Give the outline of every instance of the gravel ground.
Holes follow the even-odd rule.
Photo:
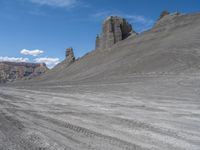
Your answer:
[[[0,150],[141,150],[145,149],[162,150],[200,150],[200,102],[199,98],[200,90],[200,77],[184,75],[180,76],[161,76],[149,75],[145,77],[144,76],[133,76],[128,78],[119,83],[115,82],[95,83],[77,85],[49,86],[38,87],[36,86],[28,87],[18,86],[20,87],[0,86]]]

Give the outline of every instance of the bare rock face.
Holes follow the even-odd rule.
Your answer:
[[[29,79],[40,75],[46,72],[49,69],[46,66],[46,64],[39,64],[31,63],[27,63],[19,62],[21,63],[15,62],[0,62],[0,83],[9,81],[13,81],[19,79]]]
[[[110,16],[104,21],[103,26],[102,32],[100,36],[98,35],[97,34],[96,41],[96,50],[103,50],[109,48],[115,44],[116,43],[127,38],[128,37],[132,34],[137,34],[132,29],[131,23],[130,25],[127,20],[123,18],[116,16]]]
[[[75,56],[74,55],[73,48],[69,48],[67,49],[66,50],[66,61],[69,63],[71,63],[75,61]]]
[[[33,73],[28,77],[29,79],[35,77],[40,76],[40,75],[45,73],[48,69],[45,63],[40,63],[42,64],[38,64],[37,68],[36,66],[35,69],[34,68]]]
[[[167,11],[163,11],[160,16],[158,20],[159,20],[166,16],[170,14],[171,13]]]

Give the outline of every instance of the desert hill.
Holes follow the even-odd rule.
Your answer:
[[[163,12],[155,23],[152,29],[142,33],[136,33],[133,28],[126,19],[114,16],[108,17],[103,24],[102,33],[97,36],[96,41],[96,49],[79,59],[75,59],[73,48],[66,49],[66,59],[51,70],[40,76],[30,80],[11,83],[0,86],[0,150],[25,150],[29,149],[34,150],[146,150],[200,150],[200,78],[200,14],[184,14]]]
[[[126,77],[133,74],[168,74],[191,73],[196,73],[200,71],[200,45],[199,41],[200,37],[200,13],[192,14],[168,13],[166,14],[161,14],[161,16],[155,24],[152,29],[139,34],[134,31],[129,23],[123,18],[114,16],[108,17],[103,24],[101,36],[97,36],[96,45],[96,50],[93,51],[84,56],[80,59],[72,62],[67,62],[67,58],[61,63],[53,69],[44,75],[36,79],[35,81],[50,83],[56,82],[63,83],[87,81],[95,81],[110,80],[115,77],[119,78]]]

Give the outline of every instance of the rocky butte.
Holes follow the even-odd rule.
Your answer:
[[[46,65],[47,64],[41,63],[42,64],[33,63],[15,62],[0,62],[0,83],[3,83],[9,81],[13,81],[19,79],[30,79],[34,77],[38,76],[46,72],[48,69]]]
[[[102,50],[110,48],[116,43],[123,40],[127,38],[131,35],[134,34],[136,35],[137,33],[132,29],[132,25],[128,23],[129,22],[125,19],[117,16],[110,16],[104,21],[102,29],[102,33],[96,37],[96,50]]]

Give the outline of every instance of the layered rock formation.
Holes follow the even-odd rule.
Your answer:
[[[40,75],[46,72],[49,69],[46,66],[46,64],[39,64],[31,63],[27,63],[19,62],[21,63],[13,62],[0,62],[0,83],[9,81],[13,81],[17,79],[29,79]]]
[[[96,50],[103,50],[111,47],[116,43],[125,39],[131,35],[132,34],[136,34],[135,30],[134,32],[131,25],[132,24],[129,24],[127,20],[123,18],[116,16],[110,16],[104,21],[103,26],[102,32],[100,36],[98,35],[97,34],[96,41]]]
[[[69,63],[71,63],[75,61],[75,56],[74,55],[73,48],[69,48],[67,49],[66,50],[66,61]]]

